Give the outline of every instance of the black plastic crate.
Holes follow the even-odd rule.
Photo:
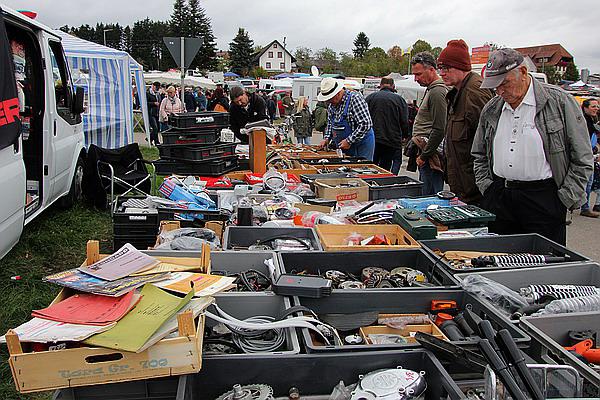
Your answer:
[[[137,234],[144,235],[157,234],[159,223],[158,213],[144,210],[136,213],[126,213],[122,204],[131,198],[140,201],[145,201],[145,196],[132,196],[128,197],[118,196],[112,217],[114,235],[132,235]]]
[[[237,144],[233,143],[220,143],[212,145],[187,145],[183,144],[165,145],[157,145],[161,159],[169,159],[189,161],[200,161],[209,160],[231,156],[235,156],[235,151]]]
[[[237,157],[228,157],[228,158],[204,161],[192,162],[175,161],[171,160],[159,160],[154,162],[155,171],[157,175],[170,175],[174,174],[187,175],[219,176],[232,171],[238,167]]]
[[[435,262],[428,253],[421,249],[403,249],[405,250],[346,252],[322,252],[318,251],[308,252],[279,252],[279,264],[283,273],[298,273],[302,271],[312,275],[322,275],[328,270],[338,270],[342,272],[347,272],[359,277],[361,276],[361,271],[366,267],[380,267],[389,271],[397,267],[409,267],[423,272],[431,283],[438,287],[458,287],[457,281],[444,269],[435,265]],[[413,287],[407,288],[394,288],[384,289],[380,288],[368,289],[334,289],[333,292],[344,292],[349,290],[353,292],[389,290],[393,291],[404,290],[428,290],[434,288],[430,287],[417,288]]]
[[[424,314],[430,312],[432,300],[455,300],[459,309],[469,308],[483,319],[489,319],[496,330],[504,328],[508,329],[519,347],[525,348],[529,345],[530,337],[517,327],[511,323],[492,307],[475,296],[462,290],[452,289],[433,289],[429,290],[381,291],[364,291],[357,293],[350,291],[339,291],[321,299],[305,298],[295,298],[296,303],[309,308],[318,315],[329,314],[353,314],[376,311],[382,314],[409,314],[413,313]],[[321,353],[345,351],[349,352],[360,351],[391,350],[399,350],[419,347],[419,343],[371,345],[367,344],[337,346],[339,345],[320,345],[314,344],[311,334],[308,330],[303,328],[300,333],[308,353]],[[476,350],[478,338],[465,338],[467,339],[451,342],[464,348]]]
[[[196,128],[216,128],[221,129],[229,127],[229,113],[225,112],[213,112],[207,111],[205,112],[191,112],[171,114],[169,117],[169,125],[181,129]]]
[[[194,392],[202,395],[201,399],[213,399],[231,390],[234,384],[264,384],[272,386],[275,398],[288,398],[289,388],[297,387],[302,399],[311,399],[313,395],[325,400],[342,379],[347,386],[357,382],[360,376],[381,369],[393,369],[400,366],[417,372],[424,371],[427,382],[427,389],[424,395],[425,400],[460,399],[465,398],[456,384],[433,355],[425,350],[414,350],[401,352],[372,352],[311,355],[302,355],[272,359],[267,358],[235,360],[235,366],[223,359],[204,359],[201,373],[194,374]]]
[[[182,130],[172,128],[161,133],[163,140],[163,144],[168,145],[183,144],[187,145],[200,144],[214,144],[220,140],[220,129],[208,129],[196,130],[198,129]]]
[[[157,234],[152,235],[113,235],[113,251],[117,250],[127,243],[129,243],[139,250],[146,250],[149,248],[154,246],[156,242]]]
[[[321,243],[315,232],[312,228],[295,227],[289,228],[259,227],[243,226],[230,226],[225,229],[223,240],[223,250],[239,250],[258,243],[267,239],[292,237],[310,240],[313,250],[323,250]]]
[[[423,183],[407,176],[394,176],[390,177],[370,178],[363,178],[363,180],[369,184],[369,200],[390,199],[396,199],[417,196],[422,196],[422,191]]]
[[[259,252],[247,251],[243,252],[235,251],[214,251],[210,253],[211,265],[211,273],[216,274],[235,274],[252,269],[256,270],[273,279],[277,279],[281,273],[281,269],[278,258],[275,252],[271,252],[263,251]],[[228,295],[231,293],[242,293],[246,295],[252,295],[260,292],[241,291],[237,292],[230,291],[228,292],[221,292],[220,295]],[[273,259],[274,272],[272,277],[268,267],[264,262],[270,259]]]
[[[172,221],[177,220],[188,221],[188,218],[184,218],[187,216],[193,216],[193,221],[203,223],[210,221],[228,221],[231,215],[227,210],[190,210],[174,208],[158,208],[158,215],[159,221]]]
[[[588,257],[568,249],[565,247],[538,234],[521,234],[517,235],[489,236],[481,237],[427,240],[420,241],[421,245],[437,259],[439,259],[439,263],[454,273],[478,272],[509,269],[510,268],[488,267],[482,268],[460,269],[453,267],[445,260],[435,254],[435,249],[443,252],[453,250],[487,252],[512,253],[551,254],[557,256],[569,256],[569,261],[567,264],[579,263],[583,261],[591,261]],[[534,266],[518,268],[518,269],[545,266],[549,264],[539,264]]]
[[[179,377],[174,376],[170,377],[109,384],[79,387],[57,390],[53,396],[53,400],[193,400],[197,398],[194,394],[193,375],[183,375]]]

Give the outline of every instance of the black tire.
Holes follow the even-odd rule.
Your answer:
[[[73,178],[69,192],[59,200],[59,203],[62,208],[70,208],[78,202],[82,200],[82,185],[83,175],[85,164],[84,158],[80,156],[77,161]]]

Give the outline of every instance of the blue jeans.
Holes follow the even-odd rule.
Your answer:
[[[390,170],[394,175],[398,175],[402,162],[402,148],[398,149],[396,149],[396,150],[393,157],[391,170]]]
[[[298,144],[309,145],[311,144],[311,137],[296,137],[297,141]]]
[[[419,179],[423,184],[422,195],[433,195],[443,190],[444,183],[443,178],[443,172],[431,169],[427,161],[423,166],[424,167],[419,167]]]
[[[345,151],[346,155],[358,157],[362,157],[370,161],[374,161],[373,160],[375,145],[375,140],[374,133],[371,131],[366,134],[366,135],[361,141],[353,144],[351,146],[349,149]]]
[[[589,200],[590,202],[590,196],[592,191],[592,187],[594,178],[593,173],[588,182],[587,181],[586,190],[586,200],[585,204],[581,207],[581,211],[589,211],[590,207]]]

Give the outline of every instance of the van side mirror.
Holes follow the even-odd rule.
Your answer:
[[[81,87],[76,87],[75,90],[75,94],[72,105],[72,113],[76,115],[82,114],[84,111],[84,89]]]

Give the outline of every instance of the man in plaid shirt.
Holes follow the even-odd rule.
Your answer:
[[[321,83],[321,90],[318,96],[319,101],[324,101],[328,103],[328,117],[327,126],[324,133],[324,138],[320,145],[324,149],[332,139],[346,155],[360,157],[370,160],[373,160],[375,142],[372,121],[366,101],[359,93],[346,90],[342,81],[331,78],[324,78]]]

